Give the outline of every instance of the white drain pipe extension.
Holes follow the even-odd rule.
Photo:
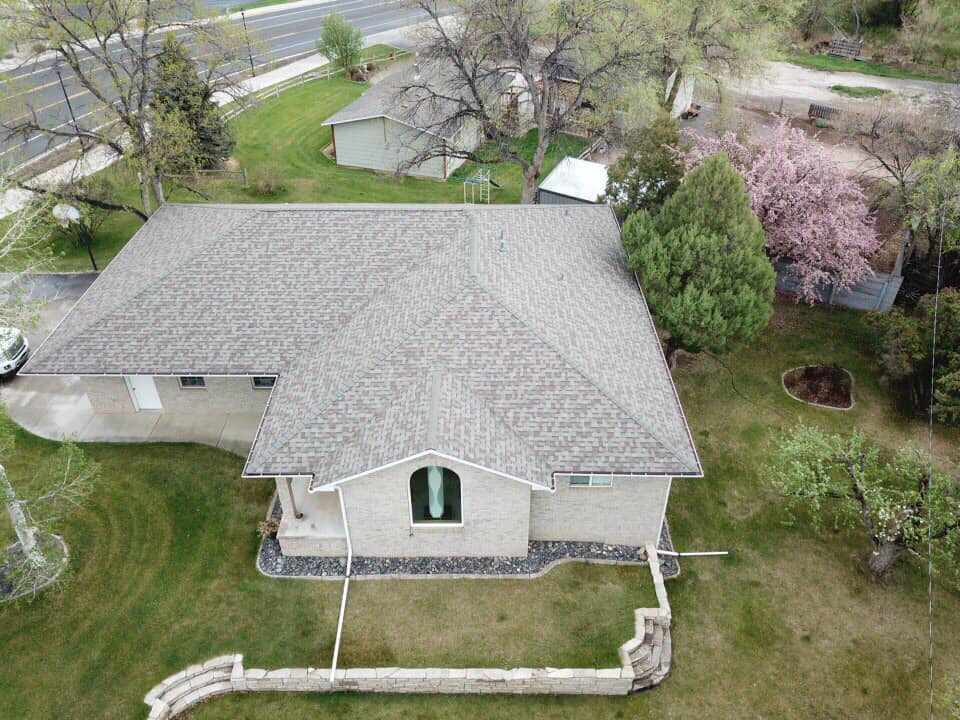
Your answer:
[[[340,610],[329,678],[330,684],[334,683],[341,641],[352,566],[352,546],[341,487],[337,486],[335,489],[337,493],[343,522],[347,551],[347,562],[341,601]]]
[[[689,552],[677,552],[658,549],[657,554],[675,557],[697,557],[720,556],[725,556],[729,555],[729,551],[711,551]]]

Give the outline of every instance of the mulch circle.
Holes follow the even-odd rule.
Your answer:
[[[809,404],[832,409],[850,409],[853,405],[853,376],[845,369],[835,364],[830,365],[813,365],[796,368],[784,373],[782,379],[785,390],[793,398]]]

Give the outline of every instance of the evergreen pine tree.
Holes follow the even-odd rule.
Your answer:
[[[675,350],[725,352],[742,343],[755,339],[771,317],[775,278],[773,268],[764,251],[764,233],[759,221],[751,210],[744,184],[725,155],[716,155],[690,172],[674,195],[669,198],[656,216],[644,210],[629,217],[623,228],[623,242],[629,256],[629,265],[638,275],[649,305],[661,328],[668,332],[667,355],[672,365]]]
[[[210,168],[220,160],[230,156],[235,146],[235,141],[230,128],[209,93],[208,86],[199,78],[196,66],[172,32],[163,37],[163,52],[159,56],[156,71],[155,91],[152,100],[153,110],[164,120],[185,126],[194,136],[192,144],[197,155],[193,158],[185,158],[184,165]]]

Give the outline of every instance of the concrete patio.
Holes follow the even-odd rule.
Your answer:
[[[27,430],[41,437],[58,440],[68,437],[81,442],[196,442],[214,446],[244,456],[248,453],[260,422],[260,413],[191,413],[135,412],[131,403],[130,413],[95,414],[78,376],[17,376],[0,385],[0,396],[11,418]],[[30,296],[41,302],[37,327],[25,331],[31,348],[36,349],[70,309],[96,276],[92,274],[44,276]]]

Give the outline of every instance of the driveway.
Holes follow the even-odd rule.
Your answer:
[[[136,413],[98,414],[94,412],[80,378],[76,376],[17,376],[0,386],[0,397],[12,419],[27,430],[41,437],[58,440],[68,437],[85,442],[196,442],[215,446],[243,456],[248,453],[260,422],[260,413]],[[95,273],[41,275],[32,280],[29,290],[30,298],[40,301],[38,326],[25,332],[32,348],[36,348],[59,323],[95,278]]]
[[[769,62],[763,71],[750,78],[731,79],[726,83],[729,90],[741,98],[741,104],[773,109],[779,105],[782,99],[786,113],[805,116],[810,103],[825,104],[835,106],[853,107],[868,104],[876,99],[854,99],[836,93],[829,88],[834,85],[867,86],[886,90],[900,98],[916,103],[918,107],[934,104],[955,111],[960,110],[960,91],[956,84],[917,80],[881,77],[852,72],[828,72],[815,70],[783,62]]]

